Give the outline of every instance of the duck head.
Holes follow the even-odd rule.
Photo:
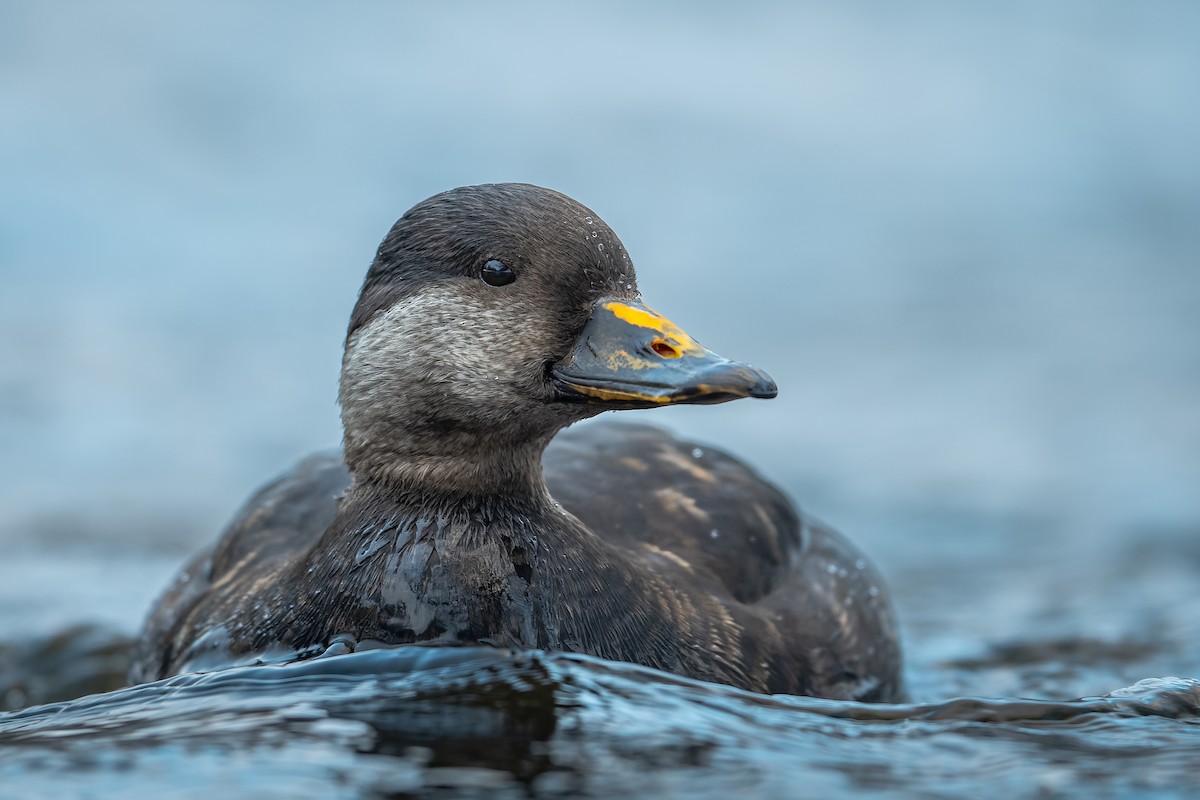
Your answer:
[[[364,282],[347,331],[340,390],[346,462],[356,476],[402,484],[475,492],[514,491],[541,484],[540,453],[561,428],[606,410],[654,407],[682,403],[717,403],[744,397],[774,398],[777,386],[762,370],[715,355],[642,302],[632,262],[620,240],[595,213],[559,192],[525,184],[494,184],[454,189],[421,202],[395,223],[380,246]]]

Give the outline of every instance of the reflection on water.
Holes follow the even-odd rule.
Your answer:
[[[1145,681],[1107,695],[1069,702],[958,699],[926,704],[883,705],[759,695],[587,657],[508,652],[487,648],[412,647],[329,657],[283,666],[241,667],[204,675],[186,675],[109,694],[0,716],[0,779],[8,786],[22,781],[52,795],[84,787],[102,797],[167,789],[197,798],[231,785],[286,797],[328,796],[330,785],[371,793],[473,796],[591,796],[784,797],[802,787],[805,796],[841,796],[849,789],[1007,797],[1029,784],[1086,798],[1098,786],[1118,793],[1189,787],[1200,791],[1200,681],[1172,678]]]

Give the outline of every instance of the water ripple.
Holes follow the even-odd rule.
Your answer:
[[[1150,792],[1181,786],[1200,788],[1200,681],[1183,678],[1148,679],[1106,695],[1069,701],[956,698],[934,703],[879,705],[784,696],[765,696],[584,656],[478,648],[408,647],[190,675],[0,716],[0,777],[8,786],[32,781],[44,793],[69,792],[83,780],[96,797],[147,790],[146,770],[168,769],[199,795],[227,782],[297,796],[327,794],[331,779],[361,791],[546,796],[673,796],[788,796],[799,784],[812,793],[888,789],[1001,797],[1031,785],[1086,795],[1098,785]]]

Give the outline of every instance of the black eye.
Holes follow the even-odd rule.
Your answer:
[[[512,269],[499,260],[492,259],[485,262],[481,269],[481,276],[483,281],[489,285],[495,287],[505,286],[513,282],[517,278]]]

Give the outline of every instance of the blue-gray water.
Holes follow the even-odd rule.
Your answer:
[[[959,696],[1061,700],[1101,696],[1151,677],[1200,678],[1200,111],[1200,8],[1192,3],[828,4],[407,7],[397,4],[10,4],[0,11],[0,699],[7,708],[84,691],[120,667],[120,643],[185,556],[210,540],[245,494],[300,455],[337,442],[336,374],[345,318],[379,237],[410,204],[451,185],[521,179],[558,188],[588,204],[616,229],[633,255],[646,299],[716,350],[763,365],[781,384],[779,400],[641,415],[743,455],[870,553],[890,580],[907,646],[912,719],[860,721],[803,701],[776,705],[570,658],[495,667],[499,740],[513,723],[545,772],[571,774],[538,781],[481,746],[473,770],[442,764],[437,735],[379,754],[390,720],[421,714],[470,727],[436,703],[395,710],[442,678],[451,689],[485,666],[362,663],[418,680],[345,673],[368,713],[348,712],[314,676],[243,678],[142,690],[0,720],[0,796],[179,792],[228,784],[286,796],[531,787],[540,792],[731,793],[731,775],[765,796],[900,793],[953,796],[1195,794],[1200,730],[1186,704],[1161,717],[1088,712],[1030,725],[1020,704],[980,720],[924,713]],[[1186,697],[1186,682],[1145,690]],[[541,697],[530,723],[520,697]]]

